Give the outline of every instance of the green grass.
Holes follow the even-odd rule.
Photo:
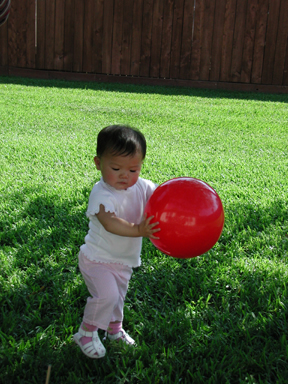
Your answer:
[[[269,95],[158,87],[76,83],[8,78],[2,77],[0,81],[1,150],[0,165],[0,328],[0,382],[4,384],[19,383],[45,383],[48,364],[52,365],[50,383],[152,383],[288,383],[288,345],[287,340],[288,302],[287,297],[288,275],[287,197],[288,187],[288,95]],[[125,307],[125,328],[136,340],[138,348],[107,345],[107,356],[100,360],[91,360],[85,357],[71,339],[79,325],[88,293],[77,266],[77,255],[87,231],[86,209],[91,188],[99,178],[93,162],[97,134],[102,127],[117,123],[127,123],[141,129],[147,138],[148,152],[141,176],[159,183],[176,176],[192,176],[208,182],[220,194],[225,210],[225,226],[219,242],[203,256],[187,260],[175,259],[161,254],[147,239],[143,240],[142,265],[133,275]]]

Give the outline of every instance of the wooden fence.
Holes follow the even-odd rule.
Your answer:
[[[277,85],[288,86],[288,0],[79,0],[11,0],[11,11],[8,21],[0,27],[0,68],[20,68],[83,73],[118,75],[151,78],[176,79],[200,81]]]

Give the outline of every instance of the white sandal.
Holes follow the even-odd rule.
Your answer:
[[[89,357],[92,358],[96,359],[101,358],[105,356],[106,350],[101,341],[98,335],[98,331],[91,332],[87,332],[83,330],[80,325],[80,327],[78,331],[73,337],[73,338],[76,343],[81,349],[84,354]],[[83,336],[90,337],[92,337],[92,341],[87,343],[84,345],[81,344],[81,339]]]
[[[106,332],[105,334],[105,338],[107,336],[109,340],[113,341],[117,340],[121,340],[125,343],[129,345],[135,345],[135,340],[133,340],[123,329],[117,333],[112,335]]]

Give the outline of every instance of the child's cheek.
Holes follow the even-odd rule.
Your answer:
[[[109,184],[109,185],[113,184],[113,183],[115,180],[115,176],[109,172],[108,171],[105,175],[105,182]]]
[[[139,177],[139,174],[135,174],[134,176],[133,174],[133,183],[135,184],[137,181]]]

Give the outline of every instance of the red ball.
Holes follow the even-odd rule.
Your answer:
[[[222,232],[224,224],[224,212],[222,203],[219,196],[213,188],[203,181],[194,178],[184,177],[169,180],[157,187],[147,203],[145,210],[147,217],[154,216],[153,222],[158,221],[161,231],[155,234],[159,239],[151,239],[152,243],[161,251],[166,254],[178,258],[191,258],[201,255],[211,249],[218,240]]]

